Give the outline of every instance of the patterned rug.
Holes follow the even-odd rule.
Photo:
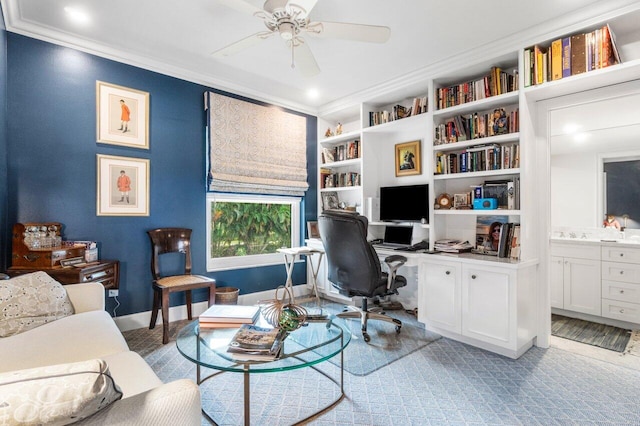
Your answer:
[[[383,321],[370,320],[367,324],[367,330],[371,340],[367,344],[363,339],[360,327],[360,320],[346,319],[346,323],[352,335],[351,341],[344,352],[344,369],[355,376],[365,376],[400,359],[405,356],[439,339],[440,335],[426,331],[422,325],[418,323],[415,316],[403,310],[387,310],[387,315],[401,320],[403,324],[400,333],[396,333],[394,325]],[[345,305],[324,300],[322,308],[329,312],[335,314],[343,311]],[[339,357],[334,357],[329,361],[338,367],[340,361]]]
[[[567,317],[553,314],[552,317],[552,335],[618,352],[624,352],[631,337],[631,330],[622,329],[620,328]]]

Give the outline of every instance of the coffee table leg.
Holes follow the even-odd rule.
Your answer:
[[[244,378],[244,426],[250,426],[250,377],[249,366],[245,364],[244,367],[244,374],[243,372]]]

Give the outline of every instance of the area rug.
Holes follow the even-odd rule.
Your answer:
[[[363,339],[359,320],[351,319],[344,320],[351,334],[351,340],[344,352],[344,369],[355,376],[365,376],[400,359],[405,356],[439,339],[440,335],[427,331],[417,320],[414,315],[403,310],[390,310],[385,312],[390,316],[401,320],[403,324],[400,333],[396,333],[394,325],[383,321],[370,320],[366,328],[371,339],[368,343]],[[324,300],[321,308],[332,314],[342,312],[345,305]],[[339,366],[340,356],[328,360],[335,365]]]
[[[631,336],[631,330],[628,330],[616,327],[558,315],[552,315],[552,327],[551,334],[555,336],[591,345],[618,352],[624,352]]]

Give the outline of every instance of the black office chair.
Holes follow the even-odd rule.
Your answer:
[[[318,219],[319,224],[320,236],[322,240],[328,265],[328,278],[332,285],[338,289],[341,294],[351,297],[358,296],[362,297],[362,303],[361,308],[350,306],[350,311],[343,312],[337,315],[343,318],[359,318],[361,322],[362,333],[365,342],[370,342],[370,337],[367,332],[367,321],[371,319],[389,322],[396,326],[396,332],[400,332],[402,324],[400,320],[388,316],[383,313],[375,312],[368,309],[368,299],[394,294],[398,294],[397,289],[407,284],[405,277],[396,275],[396,270],[406,262],[406,257],[398,255],[388,256],[385,261],[389,268],[389,273],[383,272],[377,253],[367,239],[368,222],[366,217],[353,213],[337,211],[324,211]]]

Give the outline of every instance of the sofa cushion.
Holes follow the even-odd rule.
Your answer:
[[[40,271],[12,278],[13,279],[0,281],[0,337],[5,337],[20,333],[73,314],[73,307],[62,285],[44,272]]]
[[[112,374],[123,394],[123,398],[127,398],[137,394],[142,393],[162,385],[162,381],[158,377],[153,370],[138,353],[131,351],[123,351],[106,356],[103,358],[107,363]]]
[[[111,317],[106,311],[91,311],[72,315],[23,333],[0,339],[0,372],[71,362],[75,362],[97,358],[103,359],[106,355],[129,350],[127,343]]]
[[[11,424],[47,424],[60,425],[72,423],[88,417],[122,397],[122,393],[110,375],[108,366],[104,360],[96,359],[75,363],[61,364],[0,374],[0,418]]]

